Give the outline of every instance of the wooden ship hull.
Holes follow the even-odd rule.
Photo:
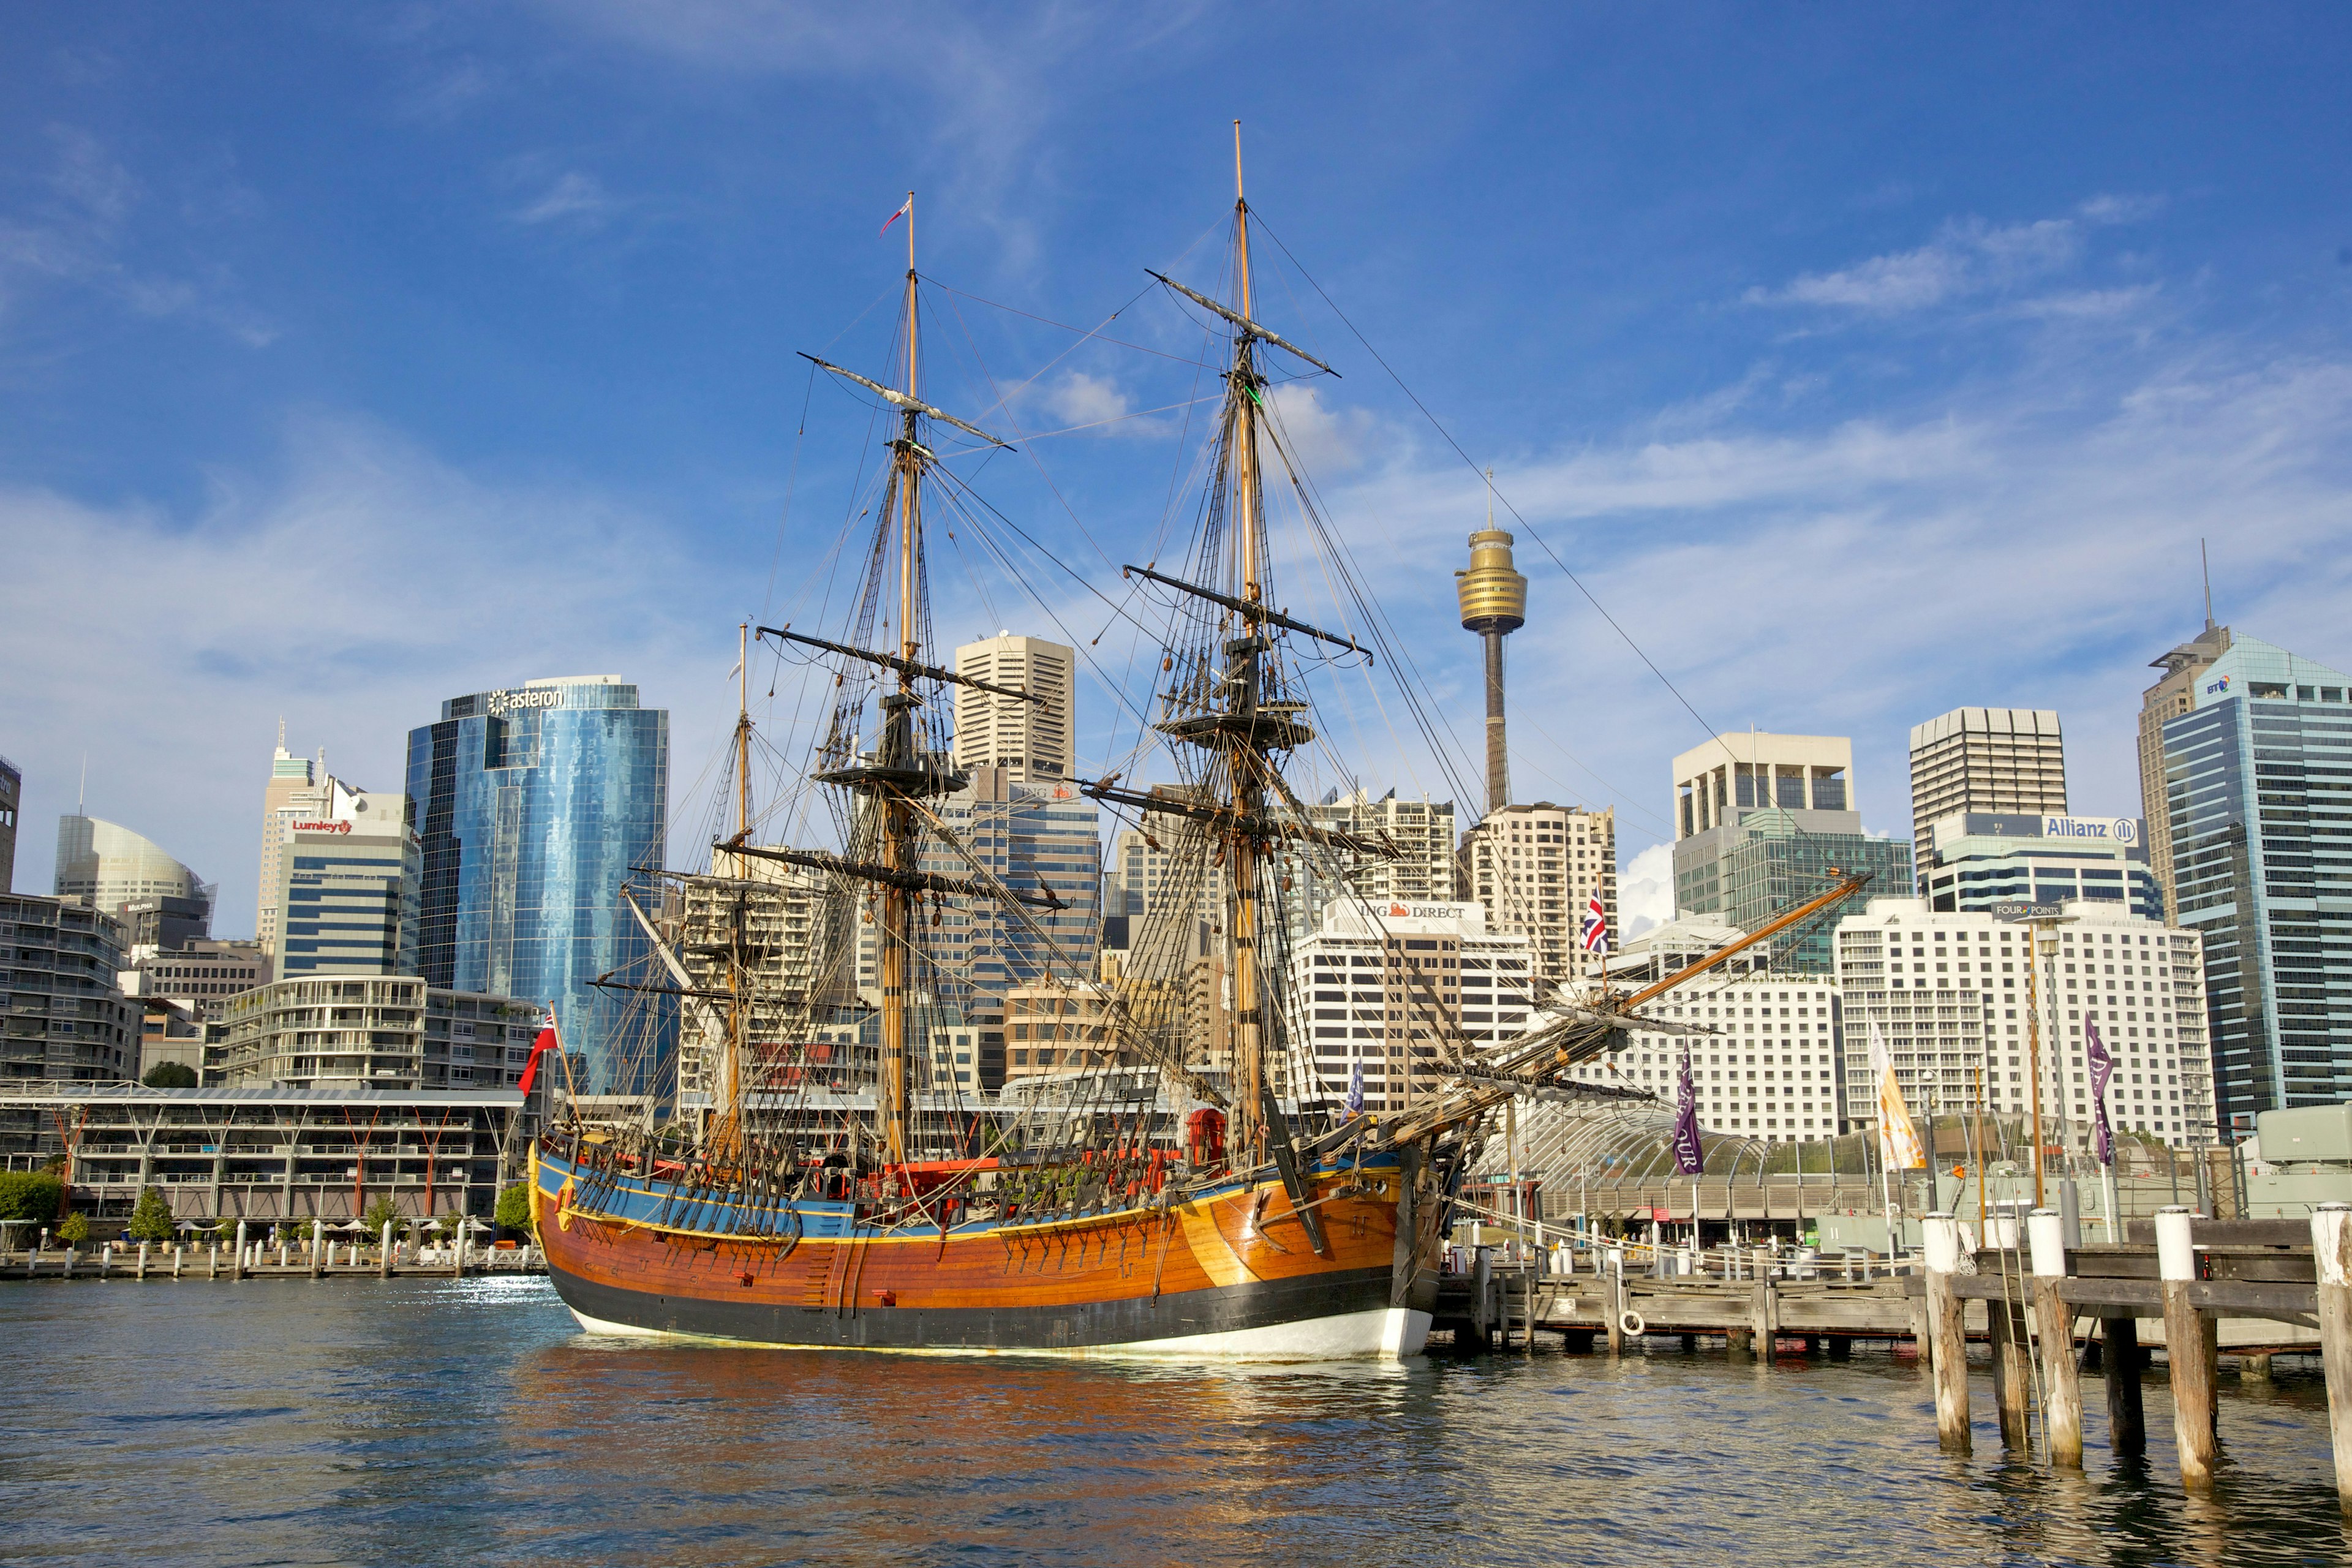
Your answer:
[[[557,1292],[588,1331],[715,1340],[768,1346],[953,1352],[1025,1352],[1290,1360],[1412,1355],[1423,1349],[1435,1298],[1434,1248],[1440,1207],[1413,1160],[1392,1153],[1302,1173],[1326,1246],[1318,1255],[1279,1180],[1233,1183],[1150,1204],[1066,1217],[980,1219],[955,1225],[880,1228],[856,1204],[796,1197],[752,1209],[733,1197],[695,1197],[662,1178],[610,1174],[542,1149],[530,1173],[534,1219]]]

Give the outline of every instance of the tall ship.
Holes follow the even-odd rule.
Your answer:
[[[806,663],[828,709],[791,775],[794,803],[758,805],[748,683],[733,739],[728,821],[716,825],[708,871],[652,874],[621,897],[659,951],[658,973],[608,978],[678,1009],[677,1115],[660,1124],[570,1113],[530,1150],[532,1215],[556,1290],[588,1331],[803,1347],[1296,1359],[1417,1354],[1428,1335],[1452,1200],[1499,1110],[1517,1095],[1647,1100],[1566,1075],[1604,1047],[1630,999],[1588,998],[1500,1048],[1447,1040],[1442,1082],[1374,1111],[1316,1079],[1290,994],[1286,894],[1304,877],[1344,889],[1395,846],[1317,817],[1294,784],[1302,752],[1321,743],[1314,674],[1378,657],[1377,614],[1351,636],[1288,613],[1276,569],[1314,570],[1317,541],[1275,538],[1267,491],[1296,497],[1309,532],[1324,526],[1267,402],[1276,380],[1331,372],[1260,320],[1237,134],[1229,258],[1223,297],[1152,274],[1219,341],[1223,390],[1202,453],[1192,536],[1182,553],[1125,566],[1122,617],[1153,616],[1150,692],[1130,701],[1139,744],[1124,768],[1060,786],[1144,826],[1176,901],[1206,916],[1144,924],[1118,976],[1072,950],[1052,876],[1027,875],[963,799],[951,726],[958,696],[1041,702],[1031,687],[949,667],[933,641],[929,572],[940,533],[988,511],[955,460],[1007,447],[996,434],[925,401],[913,221],[890,374],[872,377],[811,355],[813,373],[855,388],[888,423],[887,460],[849,551],[859,574],[845,606],[814,630],[756,627],[759,638]],[[989,1094],[950,1069],[944,1041],[970,1042],[972,927],[991,929],[1055,977],[1094,1039],[1073,1068]],[[831,825],[825,848],[757,842],[764,826],[818,823]],[[1382,978],[1403,994],[1433,977],[1396,955]]]

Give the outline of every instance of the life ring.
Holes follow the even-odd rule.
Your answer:
[[[1622,1334],[1640,1337],[1647,1332],[1645,1321],[1638,1311],[1629,1307],[1621,1313],[1618,1325]]]

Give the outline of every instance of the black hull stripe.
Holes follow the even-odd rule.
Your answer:
[[[861,1308],[850,1310],[663,1295],[605,1285],[571,1274],[551,1259],[551,1279],[566,1305],[589,1319],[644,1331],[772,1344],[874,1349],[954,1351],[1059,1351],[1149,1343],[1153,1341],[1271,1328],[1305,1321],[1387,1309],[1391,1304],[1391,1273],[1383,1268],[1249,1283],[1161,1296],[1063,1305],[954,1309]]]

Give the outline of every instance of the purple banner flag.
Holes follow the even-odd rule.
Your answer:
[[[2112,1056],[2105,1046],[2095,1022],[2087,1022],[2086,1026],[2095,1115],[2094,1126],[2096,1157],[2102,1164],[2113,1164],[2113,1137],[2105,1097],[2114,1066]]]
[[[1686,1043],[1684,1049],[1679,1079],[1676,1118],[1674,1124],[1673,1142],[1678,1173],[1687,1175],[1700,1174],[1704,1164],[1697,1115],[1697,1100],[1690,1052]]]

